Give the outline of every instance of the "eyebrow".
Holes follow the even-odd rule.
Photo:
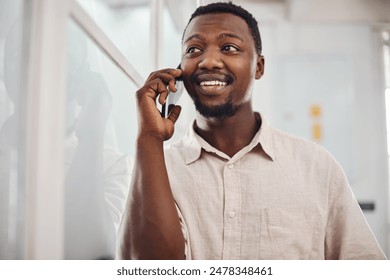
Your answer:
[[[230,38],[234,38],[239,40],[243,42],[244,42],[243,38],[236,34],[232,33],[221,33],[223,34],[219,34],[217,37],[218,40],[219,38],[219,40],[227,37]]]
[[[222,33],[215,37],[219,40],[226,38],[226,37],[230,38],[234,38],[239,40],[243,42],[244,42],[243,38],[236,34],[232,33]],[[186,39],[183,43],[187,43],[186,42],[191,40],[194,39],[202,41],[205,41],[206,39],[205,37],[199,34],[194,34]]]
[[[192,35],[185,40],[184,43],[185,43],[193,39],[196,39],[201,41],[205,41],[205,37],[200,35],[201,34],[196,34]]]

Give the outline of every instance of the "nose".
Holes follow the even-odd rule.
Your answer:
[[[205,52],[204,52],[198,65],[198,68],[203,69],[211,70],[214,69],[219,69],[223,68],[224,64],[221,58],[221,54],[220,54],[219,50],[209,50]]]

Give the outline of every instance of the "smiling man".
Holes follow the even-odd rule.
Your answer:
[[[262,77],[264,70],[261,42],[256,20],[245,10],[230,3],[216,3],[196,9],[183,34],[181,69],[166,69],[154,72],[149,77],[144,86],[137,91],[139,121],[136,160],[130,194],[122,222],[118,257],[130,259],[380,259],[385,258],[363,216],[341,168],[329,153],[319,146],[272,128],[263,115],[253,111],[252,104],[253,83]],[[165,102],[169,89],[175,91],[175,81],[179,76],[182,80],[197,109],[197,115],[188,133],[183,139],[164,151],[162,143],[173,135],[175,123],[182,109],[176,105],[167,118],[162,118],[154,101]]]

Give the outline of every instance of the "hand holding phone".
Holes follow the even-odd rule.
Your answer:
[[[156,139],[160,138],[164,141],[169,139],[173,135],[174,129],[174,125],[180,114],[181,109],[180,106],[173,106],[173,108],[169,115],[165,118],[161,115],[162,105],[166,103],[165,108],[165,114],[168,113],[168,97],[169,91],[177,91],[176,83],[176,79],[182,75],[182,71],[179,69],[166,68],[152,72],[146,80],[144,85],[136,91],[136,96],[138,116],[139,123],[138,128],[138,134],[140,137],[151,136]]]
[[[184,88],[183,82],[181,77],[177,77],[179,78],[176,78],[176,92],[173,92],[169,91],[166,101],[162,106],[161,111],[161,113],[162,117],[166,118],[169,114],[173,108],[175,106],[182,95]]]
[[[176,92],[173,92],[169,91],[166,101],[162,106],[161,111],[161,113],[162,117],[167,118],[169,114],[173,108],[178,102],[184,90],[183,79],[182,81],[182,76],[175,78],[176,84]],[[181,64],[179,64],[177,68],[177,69],[181,69]]]

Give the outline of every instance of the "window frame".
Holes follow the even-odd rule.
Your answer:
[[[66,87],[66,70],[68,21],[73,20],[86,34],[121,71],[130,80],[139,88],[143,83],[143,78],[81,6],[74,0],[55,1],[49,0],[34,0],[25,2],[29,34],[35,34],[29,38],[26,89],[27,94],[25,120],[26,125],[24,183],[26,187],[25,198],[23,207],[25,224],[23,242],[23,259],[64,259],[64,181],[65,177],[63,165],[64,159],[64,139]]]

